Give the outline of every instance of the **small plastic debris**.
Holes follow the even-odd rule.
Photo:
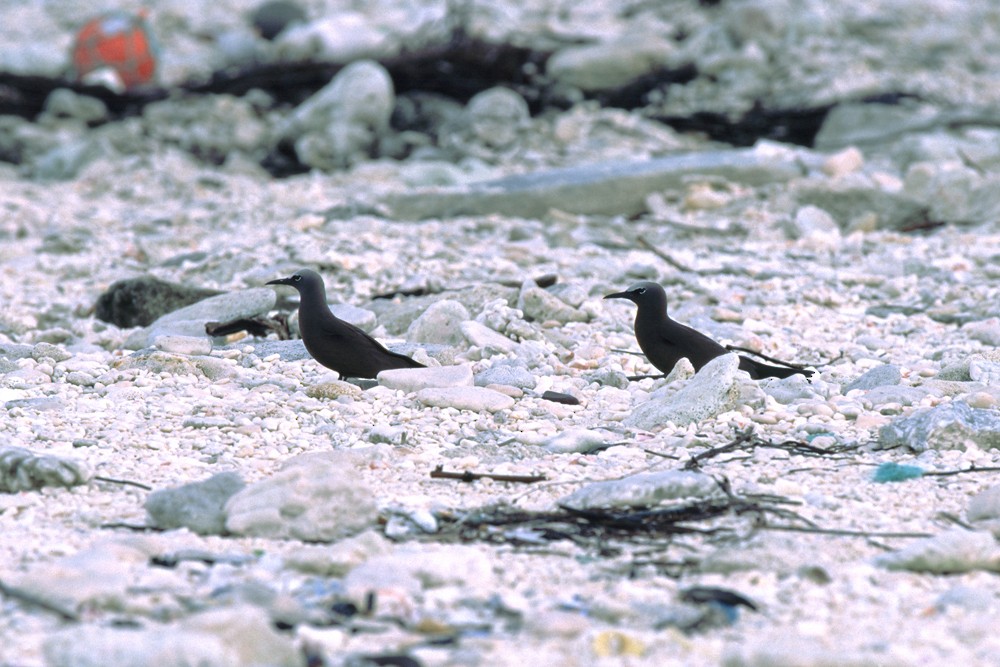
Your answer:
[[[921,477],[925,474],[924,470],[918,466],[901,464],[893,462],[888,462],[880,465],[876,470],[873,476],[873,481],[877,483],[882,483],[904,481]]]
[[[639,640],[623,632],[610,630],[599,633],[594,637],[592,645],[595,654],[602,658],[616,656],[642,656],[645,652],[645,645]]]

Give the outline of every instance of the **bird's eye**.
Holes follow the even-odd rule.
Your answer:
[[[296,274],[292,276],[292,280],[295,282],[300,282],[302,278],[301,275]]]
[[[646,292],[646,288],[638,288],[636,291],[636,293],[641,295],[645,293]]]

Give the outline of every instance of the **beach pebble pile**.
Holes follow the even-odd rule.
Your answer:
[[[187,80],[233,58],[318,58],[354,63],[294,109],[274,107],[263,93],[166,99],[114,121],[94,100],[62,91],[38,119],[1,118],[0,175],[0,665],[325,665],[615,664],[763,666],[997,664],[1000,556],[1000,133],[976,111],[995,105],[999,12],[984,4],[892,3],[673,3],[621,11],[591,1],[558,11],[546,3],[471,8],[464,20],[472,35],[556,50],[548,72],[578,104],[532,117],[523,98],[509,90],[487,90],[467,102],[433,101],[440,136],[393,130],[392,115],[409,109],[377,61],[445,34],[448,8],[386,1],[348,11],[306,1],[285,30],[264,39],[230,3],[158,3],[149,20],[164,42],[163,83]],[[740,149],[674,131],[647,116],[582,101],[587,93],[693,61],[699,74],[656,103],[659,112],[746,110],[748,100],[803,105],[850,101],[830,114],[813,149],[766,141]],[[727,354],[696,372],[685,360],[662,378],[639,352],[632,330],[633,304],[602,297],[645,279],[664,285],[672,317],[726,343],[812,368],[815,376],[752,381]],[[305,266],[322,273],[334,312],[427,367],[386,371],[373,380],[343,378],[313,361],[298,338],[293,290],[263,285]],[[52,74],[80,2],[4,10],[2,68]],[[312,172],[275,180],[259,165],[277,145],[291,149]],[[905,90],[916,97],[901,104],[861,105],[867,93]],[[19,25],[53,37],[44,52],[26,47]],[[672,534],[648,529],[666,511],[683,516]],[[245,325],[212,337],[205,328],[234,321]],[[603,534],[589,522],[616,517]]]

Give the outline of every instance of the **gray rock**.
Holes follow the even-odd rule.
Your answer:
[[[75,119],[90,124],[105,120],[108,115],[108,110],[104,102],[97,98],[79,94],[67,88],[58,88],[50,93],[46,99],[43,113],[47,117],[53,119]]]
[[[584,286],[577,282],[571,282],[567,283],[557,283],[544,289],[548,292],[567,304],[574,308],[580,308],[583,304],[590,296],[589,292]],[[596,275],[603,273],[603,267],[600,262],[594,262],[595,266],[591,267],[585,266],[584,262],[580,262],[579,268],[582,274],[586,275],[589,273]]]
[[[88,387],[93,386],[96,382],[96,377],[91,374],[79,371],[70,371],[65,376],[65,381],[70,384],[83,387]],[[0,373],[3,373],[3,366],[4,362],[0,358]]]
[[[305,23],[307,17],[305,11],[295,2],[288,0],[268,0],[257,6],[250,17],[251,23],[263,39],[272,40],[291,25]]]
[[[942,381],[963,382],[971,382],[971,377],[969,372],[971,359],[966,359],[959,362],[946,365],[938,372],[935,378]]]
[[[265,611],[253,605],[243,604],[232,607],[204,611],[176,623],[145,629],[105,627],[93,625],[81,625],[57,632],[46,639],[43,646],[46,663],[49,667],[101,667],[111,664],[122,667],[141,667],[152,665],[159,667],[189,667],[193,665],[211,665],[215,667],[239,667],[249,665],[268,665],[276,667],[302,667],[306,663],[289,638],[275,630]]]
[[[531,281],[522,287],[519,298],[518,305],[527,319],[540,322],[549,321],[555,321],[560,323],[577,322],[585,322],[589,320],[588,315],[564,302],[554,295],[536,285]]]
[[[372,443],[383,443],[395,446],[400,446],[406,444],[407,434],[407,430],[401,426],[394,426],[386,424],[375,424],[369,431],[367,437],[368,441]]]
[[[1000,365],[1000,350],[988,350],[982,353],[974,354],[958,362],[949,364],[941,369],[936,376],[936,379],[949,381],[968,382],[975,380],[984,384],[998,384],[997,370]],[[974,371],[977,378],[971,377]]]
[[[884,385],[869,390],[859,399],[863,406],[871,408],[877,408],[891,403],[908,406],[918,403],[929,393],[929,389],[925,387],[914,387],[903,385]]]
[[[496,299],[483,304],[481,310],[474,320],[514,340],[526,341],[533,340],[538,341],[546,339],[546,334],[539,325],[527,322],[522,311],[514,307],[507,301],[500,299]]]
[[[377,519],[376,494],[356,471],[353,459],[338,452],[327,455],[302,455],[288,461],[281,471],[270,477],[246,487],[230,498],[226,505],[226,529],[235,535],[264,537],[275,539],[295,539],[313,542],[331,542],[359,532],[373,525]]]
[[[969,502],[966,512],[966,519],[971,522],[1000,519],[1000,485],[995,485],[975,495]]]
[[[458,387],[464,387],[473,385],[473,376],[471,367],[465,363],[457,365],[422,368],[416,368],[394,369],[383,371],[377,377],[379,384],[391,389],[407,392],[416,392],[427,388]]]
[[[212,339],[205,337],[200,337],[173,335],[158,335],[153,341],[153,346],[157,349],[165,352],[183,355],[208,355],[212,350]]]
[[[762,390],[780,404],[787,405],[797,400],[804,399],[816,398],[817,394],[810,383],[804,376],[797,374],[782,379],[774,378],[763,378],[759,383]]]
[[[385,537],[398,541],[409,539],[416,535],[437,533],[439,526],[437,519],[431,511],[423,508],[414,509],[406,508],[392,508],[388,513],[384,529]]]
[[[949,608],[956,608],[975,613],[987,613],[996,605],[996,594],[992,591],[978,587],[957,585],[942,593],[935,601],[934,606],[937,611],[944,612]]]
[[[358,385],[345,381],[335,380],[337,381],[325,382],[310,386],[306,390],[306,395],[312,398],[331,400],[339,399],[343,397],[358,398],[362,395],[363,390]]]
[[[119,370],[138,369],[146,370],[152,373],[164,373],[174,375],[190,374],[195,375],[203,375],[213,380],[237,376],[238,372],[234,364],[225,359],[206,356],[183,356],[160,351],[150,348],[146,348],[113,362],[112,368]]]
[[[226,516],[224,508],[229,498],[246,485],[236,472],[223,472],[202,481],[189,483],[178,487],[154,491],[147,498],[145,505],[150,525],[167,530],[185,527],[198,534],[205,535],[222,535],[225,531]]]
[[[490,147],[502,148],[514,143],[518,136],[530,123],[530,114],[527,102],[516,91],[503,87],[496,87],[478,93],[469,100],[464,113],[468,129],[475,140]]]
[[[825,182],[820,185],[804,182],[805,184],[794,189],[793,193],[799,204],[803,206],[811,205],[826,211],[835,218],[842,229],[851,230],[854,224],[868,216],[872,216],[872,228],[896,230],[926,219],[927,206],[905,195],[885,191],[874,186],[864,187],[853,185],[835,185]]]
[[[622,479],[590,483],[560,500],[560,504],[580,509],[608,507],[632,507],[653,506],[665,500],[685,498],[706,498],[717,494],[721,491],[715,480],[707,474],[689,471],[670,470],[653,473],[636,474]]]
[[[317,169],[341,169],[369,158],[379,137],[387,131],[395,99],[391,77],[381,65],[371,60],[359,60],[345,67],[323,88],[296,108],[278,132],[282,136],[293,141],[297,157],[304,164]]]
[[[899,366],[892,364],[884,364],[884,365],[872,368],[851,382],[842,387],[842,393],[846,394],[850,391],[855,390],[869,390],[879,387],[897,385],[901,382],[902,376]]]
[[[330,545],[300,545],[284,554],[282,558],[288,567],[306,573],[341,578],[355,567],[375,557],[391,553],[396,547],[376,529],[372,529]]]
[[[240,376],[236,366],[232,361],[222,358],[207,356],[193,356],[189,358],[194,362],[195,367],[210,380],[214,381],[226,378],[235,378]]]
[[[177,323],[195,322],[204,323],[215,321],[222,322],[243,318],[249,318],[265,313],[275,307],[275,290],[268,288],[252,288],[245,290],[225,293],[213,296],[167,314],[157,319],[153,324],[154,328]],[[204,328],[200,332],[204,336]]]
[[[8,410],[18,409],[34,411],[43,411],[62,410],[66,408],[66,403],[62,398],[55,396],[43,397],[15,399],[6,402],[4,407]]]
[[[836,242],[841,236],[841,230],[836,220],[824,210],[815,206],[807,205],[799,208],[787,231],[789,238],[794,240],[803,239],[828,239]]]
[[[554,453],[588,453],[608,448],[610,437],[606,432],[575,428],[563,431],[546,439],[541,445],[548,451]]]
[[[125,344],[128,349],[139,349],[150,346],[159,336],[174,335],[193,337],[203,337],[207,336],[205,327],[210,322],[224,322],[244,318],[251,318],[265,313],[274,307],[276,299],[274,290],[267,288],[254,288],[210,297],[162,316],[147,327],[131,334]]]
[[[583,377],[586,382],[591,383],[596,383],[603,386],[608,386],[620,389],[625,389],[629,386],[630,382],[627,375],[623,372],[610,368],[601,368],[596,370],[584,373]]]
[[[985,345],[1000,349],[1000,318],[993,317],[983,321],[970,322],[962,326],[962,330],[970,339],[979,341]]]
[[[762,404],[763,392],[747,378],[745,383],[738,375],[739,357],[734,354],[725,354],[709,362],[676,393],[665,399],[651,399],[635,407],[632,412],[623,422],[628,427],[647,430],[653,429],[670,422],[680,426],[700,421],[717,415],[743,404]]]
[[[253,350],[253,356],[258,358],[264,358],[272,355],[277,354],[282,361],[295,361],[312,358],[301,339],[293,340],[256,340],[252,342]]]
[[[232,425],[232,421],[226,417],[208,416],[191,416],[185,418],[182,422],[182,428],[206,429],[211,428],[221,428]]]
[[[89,481],[92,476],[92,472],[88,464],[84,461],[66,457],[36,453],[28,449],[14,446],[0,447],[0,492],[13,493],[35,490],[46,486],[69,487],[80,485]]]
[[[214,637],[160,628],[150,629],[130,629],[85,625],[59,631],[44,641],[45,664],[51,667],[100,667],[109,663],[126,667],[137,667],[154,664],[170,667],[187,667],[191,665],[211,665],[221,667],[239,667],[236,655],[230,655],[220,640]]]
[[[917,452],[933,449],[941,450],[954,449],[965,450],[967,443],[971,442],[983,449],[1000,448],[1000,414],[995,410],[971,407],[962,400],[919,410],[896,419],[880,428],[879,443],[882,448],[903,446]]]
[[[433,304],[411,323],[407,330],[406,339],[411,342],[457,345],[465,343],[465,338],[461,330],[461,323],[470,320],[469,312],[460,302],[444,299]]]
[[[71,358],[72,354],[62,347],[45,342],[39,342],[32,347],[31,353],[31,357],[36,360],[44,358],[50,358],[57,362],[65,361]]]
[[[992,533],[984,531],[972,531],[961,529],[954,529],[929,538],[925,538],[912,543],[900,550],[882,555],[875,559],[877,564],[891,570],[901,570],[939,574],[949,574],[983,570],[993,572],[1000,572],[1000,549]]]
[[[969,376],[972,381],[981,383],[987,386],[1000,386],[1000,362],[987,360],[982,358],[972,358],[969,363]]]
[[[534,389],[537,383],[535,376],[525,367],[524,363],[517,360],[501,360],[490,367],[476,374],[474,381],[475,385],[483,387],[494,384],[511,386],[526,390]]]
[[[514,399],[499,392],[481,387],[466,387],[427,388],[416,393],[416,398],[419,402],[431,407],[448,408],[478,412],[496,412],[509,409],[515,404]]]
[[[629,35],[617,39],[582,45],[567,46],[553,54],[546,63],[546,74],[558,82],[584,91],[617,90],[639,78],[667,65],[671,56],[677,50],[673,42],[653,34],[646,34],[641,36]]]
[[[0,341],[0,357],[5,358],[12,361],[25,358],[31,358],[34,350],[32,345],[13,343],[7,343]]]
[[[904,133],[923,131],[942,121],[938,119],[939,111],[928,105],[914,107],[900,104],[841,103],[834,106],[826,116],[822,126],[816,136],[814,145],[817,150],[827,151],[852,146],[862,147],[899,139]]]
[[[147,326],[164,315],[212,296],[220,294],[218,290],[203,289],[166,282],[150,276],[145,276],[115,282],[103,293],[98,297],[95,308],[96,318],[123,328],[129,328],[137,326]]]
[[[322,17],[303,24],[291,25],[275,38],[276,54],[282,62],[302,62],[346,63],[380,55],[387,56],[395,50],[391,42],[396,38],[395,33],[372,21],[368,15],[362,15],[354,11],[346,11],[346,5],[343,10],[338,8],[322,12]]]
[[[143,107],[144,130],[150,138],[179,147],[195,155],[239,158],[261,155],[265,153],[272,138],[269,127],[251,101],[252,96],[218,95],[193,96],[184,99],[170,98],[149,104]]]
[[[129,590],[137,570],[146,570],[151,556],[156,552],[156,546],[146,536],[116,536],[115,538],[99,540],[85,549],[68,556],[38,564],[14,580],[15,587],[31,596],[45,601],[60,608],[76,610],[84,606],[93,610],[122,609],[129,599],[134,601],[134,591]]]
[[[649,194],[675,188],[682,189],[689,177],[696,174],[701,178],[716,178],[753,185],[787,181],[802,174],[797,155],[793,150],[784,154],[753,149],[737,149],[725,151],[707,151],[664,157],[646,161],[608,162],[512,176],[467,187],[391,195],[384,199],[390,215],[397,219],[413,219],[498,214],[514,217],[543,219],[552,208],[571,213],[589,215],[636,215],[646,211],[646,199]]]
[[[38,156],[29,166],[29,173],[36,178],[43,181],[68,180],[76,177],[85,166],[99,158],[105,151],[101,144],[92,136],[84,135],[53,147]]]
[[[470,345],[480,349],[482,358],[486,358],[499,354],[511,354],[519,347],[517,342],[477,321],[467,321],[460,324],[460,329]]]
[[[780,632],[764,631],[749,633],[745,641],[728,646],[719,664],[723,667],[869,667],[876,664],[882,667],[907,667],[908,663],[906,658],[887,657],[885,650],[881,647],[859,649],[846,646],[847,642],[839,642],[834,646],[825,646],[817,642],[812,635],[783,628]]]
[[[457,545],[438,545],[435,549],[404,547],[389,554],[372,558],[352,569],[344,579],[344,588],[351,599],[362,601],[374,590],[396,590],[408,595],[417,595],[423,590],[445,587],[461,587],[472,595],[493,589],[497,582],[497,576],[493,562],[485,552],[473,546]]]
[[[377,314],[379,322],[392,335],[404,335],[410,324],[435,303],[445,299],[460,302],[471,314],[480,312],[486,304],[500,299],[512,306],[516,302],[518,289],[492,283],[483,283],[465,289],[453,290],[421,296],[409,297],[402,301],[383,299],[374,300],[367,306]]]

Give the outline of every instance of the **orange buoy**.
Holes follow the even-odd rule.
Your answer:
[[[156,72],[156,57],[157,47],[146,22],[142,16],[119,11],[112,11],[88,21],[78,32],[72,51],[72,59],[77,78],[82,79],[96,70],[110,69],[117,75],[125,89],[134,88],[151,82]]]

